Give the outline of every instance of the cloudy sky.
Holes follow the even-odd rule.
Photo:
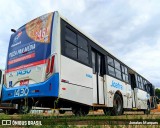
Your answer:
[[[121,60],[146,78],[153,83],[156,87],[160,87],[160,0],[0,0],[0,46],[1,50],[0,59],[0,68],[5,69],[6,58],[7,54],[7,49],[11,33],[10,29],[12,28],[17,29],[21,26],[34,18],[35,18],[49,12],[58,11],[69,20],[75,24],[84,31],[90,35],[98,41]]]

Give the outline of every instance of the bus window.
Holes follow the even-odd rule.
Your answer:
[[[124,81],[129,82],[128,77],[128,72],[127,67],[126,67],[122,65],[121,66],[122,74],[122,78]]]
[[[121,72],[119,70],[115,69],[116,77],[120,79],[122,79],[121,76]]]
[[[78,59],[83,62],[87,64],[89,63],[88,53],[87,52],[80,48],[78,48]]]
[[[76,37],[76,33],[73,32],[73,31],[66,27],[65,32],[65,39],[70,42],[74,44],[77,44]]]
[[[89,64],[88,50],[88,44],[87,40],[82,37],[79,35],[78,36],[78,59],[82,62],[86,64]]]
[[[79,35],[78,36],[78,47],[86,51],[87,53],[88,51],[88,44],[87,40],[82,37]]]
[[[125,73],[125,69],[123,65],[121,65],[122,74],[123,73]]]
[[[118,61],[114,60],[115,68],[116,77],[120,79],[122,79],[121,72],[120,63]]]
[[[112,58],[108,56],[107,55],[107,60],[108,64],[112,66],[113,67],[114,67],[114,63]]]
[[[114,59],[115,67],[116,69],[121,70],[120,67],[120,63],[115,60]]]
[[[115,76],[115,73],[114,68],[108,65],[108,71],[110,75]]]
[[[147,83],[145,79],[144,82],[144,89],[147,93],[148,92],[147,87]]]
[[[65,41],[65,54],[70,57],[77,59],[77,47],[76,46],[72,44],[67,41]]]
[[[96,66],[95,62],[96,58],[96,54],[93,50],[92,52],[92,62],[93,74],[97,73],[96,72]]]
[[[74,28],[68,24],[64,22],[64,27],[62,30],[63,32],[63,29],[65,30],[62,35],[62,51],[64,55],[74,60],[82,63],[88,65],[90,64],[89,57],[89,50],[87,38],[81,34]]]

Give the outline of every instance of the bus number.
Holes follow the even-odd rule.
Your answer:
[[[28,95],[29,91],[29,89],[27,88],[19,88],[21,89],[16,89],[14,93],[14,97],[20,96],[24,96]]]

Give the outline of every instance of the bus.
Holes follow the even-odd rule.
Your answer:
[[[5,79],[3,89],[2,100],[5,102],[10,102],[18,104],[18,111],[21,113],[27,113],[34,106],[40,107],[61,108],[71,108],[74,115],[87,115],[90,109],[96,110],[102,108],[105,114],[116,115],[120,115],[127,110],[139,110],[144,111],[145,114],[150,112],[154,105],[151,105],[153,97],[155,96],[154,87],[149,81],[118,59],[95,40],[83,32],[77,27],[56,11],[41,16],[25,24],[17,30],[11,30],[14,32],[11,36],[8,49],[7,61],[5,73]],[[60,108],[60,113],[64,113],[66,111]]]

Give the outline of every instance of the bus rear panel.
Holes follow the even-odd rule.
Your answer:
[[[51,54],[51,49],[52,43],[54,39],[52,39],[52,31],[53,27],[54,13],[50,13],[39,17],[31,21],[20,28],[13,34],[11,36],[8,50],[7,63],[5,74],[5,86],[3,86],[4,93],[3,97],[3,101],[16,101],[17,99],[21,99],[26,97],[30,98],[49,97],[58,97],[59,75],[59,73],[56,73],[54,69],[54,65],[56,61],[56,55]]]

